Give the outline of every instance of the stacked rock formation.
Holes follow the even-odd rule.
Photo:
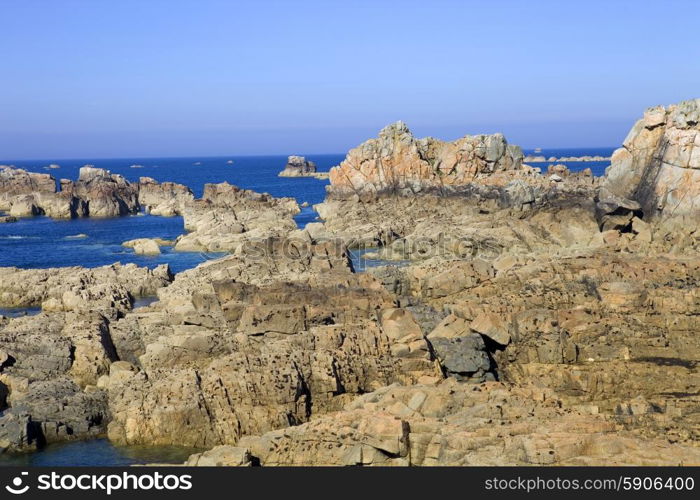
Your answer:
[[[345,160],[330,171],[331,193],[338,195],[359,194],[366,192],[419,192],[424,189],[463,185],[498,172],[520,170],[523,156],[520,147],[508,145],[502,134],[466,136],[453,142],[445,142],[431,138],[415,139],[405,123],[399,121],[382,129],[377,139],[371,139],[349,152]]]
[[[76,182],[61,180],[61,192],[70,194],[84,201],[86,206],[86,214],[95,217],[113,217],[137,212],[139,208],[138,197],[138,186],[132,185],[122,175],[112,174],[106,170],[84,165],[80,170],[79,178]]]
[[[14,203],[15,199],[19,197],[30,196],[36,193],[51,194],[56,192],[56,181],[48,174],[30,173],[24,170],[9,167],[0,168],[0,210],[10,211]]]

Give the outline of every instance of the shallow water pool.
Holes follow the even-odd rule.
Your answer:
[[[92,440],[48,445],[38,452],[13,455],[0,455],[0,466],[8,465],[23,466],[118,466],[139,465],[152,463],[167,464],[181,464],[193,453],[202,451],[197,449],[173,446],[116,446],[105,439]]]

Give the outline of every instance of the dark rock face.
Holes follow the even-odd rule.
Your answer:
[[[131,185],[122,175],[112,174],[107,170],[86,166],[81,168],[78,181],[70,184],[62,182],[62,190],[70,193],[86,201],[88,215],[95,217],[111,217],[135,213],[139,211],[138,192],[138,185]]]
[[[56,379],[32,383],[32,391],[14,402],[11,415],[23,417],[20,421],[20,425],[24,426],[24,415],[31,415],[26,442],[40,445],[76,439],[95,437],[104,432],[108,413],[107,406],[107,397],[104,391],[96,390],[90,392],[84,391],[68,377],[60,377]]]
[[[482,382],[486,380],[496,380],[492,372],[491,362],[483,339],[478,333],[454,338],[435,338],[430,341],[433,349],[446,375],[453,376],[459,380],[468,380],[476,382]]]
[[[609,196],[601,200],[596,203],[596,216],[602,231],[612,230],[627,231],[631,230],[632,220],[636,217],[642,218],[642,212],[640,204],[635,201],[615,196]]]
[[[281,177],[295,177],[312,175],[316,173],[316,166],[314,162],[308,161],[305,157],[293,155],[288,157],[288,160],[283,171],[278,174]]]

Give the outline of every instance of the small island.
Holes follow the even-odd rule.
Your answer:
[[[277,175],[280,177],[312,177],[320,179],[328,179],[328,172],[317,172],[317,168],[315,163],[306,159],[305,157],[296,155],[290,155],[284,169]]]

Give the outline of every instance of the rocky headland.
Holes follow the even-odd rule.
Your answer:
[[[558,165],[542,172],[523,163],[522,152],[499,135],[468,136],[453,142],[415,138],[401,121],[356,148],[331,173],[326,200],[316,208],[322,220],[298,230],[291,216],[299,210],[294,199],[278,199],[225,184],[208,185],[199,201],[184,188],[141,179],[135,202],[183,216],[190,233],[179,238],[175,247],[231,253],[173,277],[165,267],[151,271],[133,266],[56,270],[1,269],[0,306],[42,306],[36,316],[0,319],[0,448],[10,451],[33,449],[43,443],[105,435],[118,444],[183,445],[204,449],[187,460],[189,465],[700,465],[700,343],[696,334],[700,326],[700,259],[694,208],[700,197],[693,174],[700,100],[651,110],[636,124],[603,179]],[[355,271],[349,252],[370,246],[385,263],[363,272]],[[3,186],[14,186],[15,196],[34,195],[23,180],[3,179]],[[133,309],[135,297],[157,294],[158,300],[147,307]],[[129,198],[116,181],[112,193]]]

